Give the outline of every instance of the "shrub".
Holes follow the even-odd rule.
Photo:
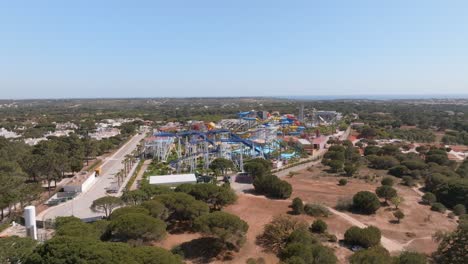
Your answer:
[[[301,227],[299,228],[294,230],[287,238],[287,243],[294,243],[311,244],[318,243],[318,242],[317,238],[310,233],[305,227]]]
[[[431,205],[431,204],[436,202],[437,200],[436,196],[432,193],[430,192],[426,192],[422,197],[422,201],[424,204]]]
[[[402,179],[402,183],[407,186],[411,187],[414,186],[414,179],[410,176],[403,176]]]
[[[372,214],[376,212],[380,207],[380,202],[378,198],[374,193],[367,191],[361,191],[357,193],[356,193],[353,198],[353,207],[355,210],[365,214]]]
[[[395,219],[396,217],[399,224],[401,222],[399,221],[405,217],[405,214],[400,210],[395,211],[393,214],[395,217]]]
[[[290,235],[296,230],[307,230],[307,224],[304,222],[287,215],[281,215],[277,216],[274,216],[273,219],[269,224],[265,225],[263,233],[259,238],[258,236],[258,241],[261,245],[270,250],[277,253],[284,248],[287,242]]]
[[[331,212],[325,206],[318,204],[306,204],[304,207],[304,212],[308,215],[316,217],[327,217],[331,215]]]
[[[398,264],[425,264],[427,263],[427,259],[426,256],[420,253],[414,252],[410,252],[406,251],[399,254],[401,255],[397,257],[398,259]]]
[[[303,213],[304,209],[303,201],[299,198],[297,197],[293,199],[291,207],[293,212],[293,214],[298,215]]]
[[[460,204],[458,204],[454,206],[453,209],[454,214],[458,216],[462,215],[466,213],[466,209],[464,205]]]
[[[343,211],[347,211],[353,208],[353,202],[352,198],[348,198],[350,197],[346,198],[339,198],[335,207],[336,210]]]
[[[385,177],[381,180],[381,184],[385,186],[392,186],[394,185],[394,181],[393,178],[389,177]]]
[[[352,255],[349,260],[350,260],[350,264],[388,264],[393,263],[390,255],[388,251],[384,248],[380,246],[376,246],[371,248],[357,251],[357,252]]]
[[[345,186],[348,182],[346,179],[340,179],[339,182],[340,187],[341,186]]]
[[[328,242],[332,242],[334,243],[338,241],[338,239],[336,235],[332,234],[327,234]]]
[[[409,171],[407,167],[402,165],[398,165],[389,169],[388,173],[391,175],[398,177],[401,177],[405,175],[409,174]]]
[[[319,244],[308,244],[300,243],[294,242],[296,243],[289,243],[283,251],[281,252],[280,257],[282,261],[281,263],[294,264],[301,263],[314,263],[329,264],[333,264],[337,263],[337,259],[332,250],[326,247]]]
[[[319,219],[316,219],[312,224],[310,228],[310,231],[316,233],[324,233],[327,229],[327,225],[323,220]]]
[[[327,165],[331,167],[330,168],[331,172],[338,173],[336,172],[341,172],[343,169],[344,164],[343,161],[337,160],[332,160],[328,162],[327,161]]]
[[[261,177],[256,177],[253,183],[256,192],[274,198],[285,199],[289,198],[292,192],[292,186],[288,182],[281,180],[275,175],[269,175]]]
[[[346,175],[348,176],[352,176],[356,173],[358,169],[357,166],[353,165],[354,164],[347,163],[346,165],[345,163],[344,170]]]
[[[433,203],[431,207],[431,210],[434,211],[444,213],[446,211],[446,207],[443,204],[439,203],[435,202],[437,203]]]
[[[344,239],[347,244],[353,246],[361,246],[367,248],[378,245],[380,242],[381,236],[381,232],[377,227],[371,226],[365,228],[361,228],[354,226],[346,231],[344,235]]]

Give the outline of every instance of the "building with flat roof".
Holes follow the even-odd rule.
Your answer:
[[[162,175],[150,176],[149,179],[149,183],[155,185],[175,186],[186,183],[197,183],[197,179],[195,174],[174,174],[172,175]]]

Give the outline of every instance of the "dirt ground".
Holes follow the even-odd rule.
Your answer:
[[[399,225],[395,223],[393,215],[394,206],[385,206],[378,210],[377,214],[369,216],[346,212],[346,214],[366,225],[373,225],[381,229],[383,236],[396,242],[404,249],[429,254],[436,250],[437,244],[432,239],[432,235],[438,230],[453,230],[456,226],[456,220],[450,219],[444,214],[431,211],[428,206],[419,204],[420,195],[410,188],[397,184],[395,187],[400,195],[406,200],[400,205],[400,209],[406,214]],[[370,170],[365,168],[360,171],[360,175],[368,175],[367,179],[347,178],[349,183],[345,186],[337,186],[339,177],[325,173],[319,165],[308,170],[302,170],[292,177],[287,176],[283,178],[293,186],[293,193],[291,198],[298,197],[309,203],[319,203],[334,208],[339,198],[351,198],[356,192],[365,190],[374,192],[376,187],[380,185],[380,178],[387,174],[383,171]],[[269,223],[274,215],[287,214],[290,210],[289,206],[292,200],[274,200],[249,194],[238,194],[238,202],[225,208],[225,211],[238,216],[249,224],[246,242],[240,250],[234,254],[234,261],[213,261],[209,263],[245,263],[248,258],[262,258],[268,263],[278,263],[279,259],[272,253],[264,251],[262,247],[255,244],[256,237],[262,233],[265,224]],[[338,239],[343,239],[344,232],[353,225],[341,216],[333,215],[327,218],[322,218],[328,225],[328,232],[337,236]],[[156,245],[169,249],[182,243],[200,239],[200,234],[178,234],[170,235],[163,241]],[[326,243],[326,245],[334,249],[340,263],[347,263],[346,259],[352,254],[350,250],[335,243]],[[314,217],[304,216],[298,216],[309,223],[313,223]]]
[[[432,235],[438,230],[446,231],[455,229],[457,224],[455,219],[449,219],[446,215],[436,212],[431,211],[429,206],[419,204],[421,198],[415,191],[408,187],[397,184],[395,187],[400,195],[404,197],[405,201],[399,207],[405,214],[405,218],[401,220],[401,224],[396,224],[393,214],[394,210],[394,206],[384,206],[379,209],[377,214],[369,216],[350,213],[347,214],[367,225],[373,225],[381,229],[383,236],[396,241],[402,244],[406,250],[412,250],[428,254],[434,251],[437,247],[437,243],[432,240]],[[320,203],[334,208],[339,198],[349,198],[359,191],[370,191],[374,192],[376,187],[380,185],[379,180],[369,181],[351,178],[346,186],[337,186],[338,177],[326,177],[316,176],[323,174],[316,167],[311,171],[303,171],[291,178],[284,178],[293,185],[293,192],[292,197],[299,197],[306,202]],[[332,223],[329,223],[330,231],[336,234],[339,239],[347,228],[341,225],[334,227]],[[368,174],[380,176],[381,171],[369,171]]]

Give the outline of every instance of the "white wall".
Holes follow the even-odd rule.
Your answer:
[[[95,172],[94,172],[80,185],[72,185],[64,186],[64,191],[67,192],[85,192],[92,186],[96,179]]]

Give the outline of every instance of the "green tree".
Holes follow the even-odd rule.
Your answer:
[[[159,201],[155,200],[150,200],[142,203],[141,206],[147,209],[152,217],[158,218],[164,221],[168,218],[169,214],[169,210],[164,206],[164,204]]]
[[[181,221],[190,224],[198,217],[209,212],[209,208],[207,204],[201,201],[196,200],[195,198],[187,194],[179,192],[176,192],[168,194],[163,194],[155,197],[154,199],[162,203],[169,211],[169,215],[168,220],[174,222]]]
[[[397,196],[397,191],[393,188],[387,185],[382,185],[384,186],[381,186],[376,189],[376,193],[379,198],[383,198],[385,201],[386,202],[390,199],[396,196]]]
[[[38,243],[30,238],[22,238],[14,236],[10,237],[0,238],[0,263],[6,263],[4,264],[13,263],[25,263],[25,260],[32,254]]]
[[[98,239],[102,236],[104,232],[96,227],[95,225],[91,224],[85,223],[78,218],[74,217],[57,217],[55,223],[55,231],[56,229],[55,235],[58,236],[86,237],[96,239]]]
[[[132,264],[136,263],[159,264],[182,264],[180,258],[163,249],[155,247],[133,247],[128,244],[122,243],[101,242],[101,241],[89,238],[62,236],[56,236],[38,247],[34,251],[28,258],[25,263],[28,264],[53,264],[76,263],[103,264]]]
[[[401,196],[395,196],[390,199],[391,203],[395,206],[395,209],[398,209],[399,205],[404,202],[404,198]]]
[[[436,196],[432,193],[430,192],[426,192],[422,197],[422,202],[425,204],[430,205],[435,202],[437,201],[437,200]]]
[[[219,186],[215,184],[207,183],[202,183],[200,184],[184,184],[180,185],[176,188],[176,192],[183,192],[189,194],[195,198],[195,199],[200,200],[210,205],[212,210],[218,210],[222,209],[225,205],[233,204],[237,200],[237,196],[233,190],[228,186]]]
[[[223,158],[217,158],[211,162],[209,166],[210,169],[215,172],[216,175],[223,175],[225,176],[229,170],[234,170],[235,168],[234,163],[230,160]]]
[[[126,191],[123,193],[121,198],[125,203],[133,205],[137,205],[149,199],[150,198],[148,194],[144,190],[140,189],[136,190],[128,191]]]
[[[437,250],[433,255],[434,259],[436,263],[440,263],[463,264],[468,263],[467,245],[468,237],[468,224],[464,223],[460,223],[457,229],[454,231],[437,238],[440,243]]]
[[[345,163],[344,169],[346,176],[350,177],[351,176],[352,176],[357,172],[358,168],[357,166],[350,163]]]
[[[120,198],[112,196],[105,196],[94,200],[90,208],[91,208],[92,211],[97,212],[104,213],[106,218],[110,217],[109,216],[115,208],[121,206],[123,202]]]
[[[332,160],[328,162],[327,161],[327,165],[331,167],[330,168],[331,172],[337,173],[342,171],[343,169],[344,163],[342,161],[338,160]]]
[[[138,213],[148,215],[150,214],[149,210],[142,206],[124,206],[126,207],[121,207],[114,210],[113,211],[110,215],[108,219],[113,220],[123,215],[134,213]]]
[[[203,215],[199,217],[194,221],[194,225],[195,229],[204,234],[215,236],[223,241],[223,243],[227,244],[236,248],[239,248],[244,241],[246,233],[248,229],[248,224],[237,216],[224,212],[218,211],[212,213]]]
[[[132,213],[123,215],[111,220],[109,226],[109,231],[112,236],[117,239],[124,241],[132,240],[136,240],[140,239],[146,242],[149,241],[158,241],[165,237],[166,233],[166,224],[162,220],[154,218],[150,216],[139,213]]]
[[[380,202],[378,198],[374,193],[367,191],[360,191],[353,196],[353,208],[358,211],[365,214],[372,214],[376,212],[380,207]]]

